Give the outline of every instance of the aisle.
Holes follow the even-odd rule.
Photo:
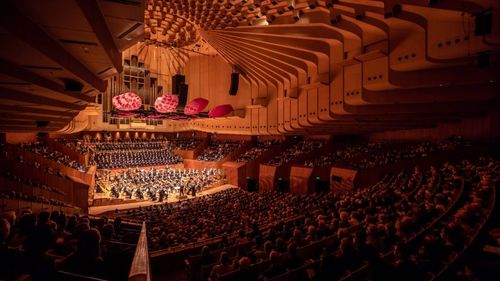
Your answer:
[[[129,203],[112,205],[99,206],[93,207],[89,207],[89,214],[95,216],[111,211],[129,209],[167,203],[165,202],[171,203],[180,201],[174,197],[169,197],[168,199],[162,202],[157,202],[145,201]],[[232,188],[238,188],[235,186],[226,184],[221,186],[213,188],[197,193],[197,197],[211,194],[223,191]],[[182,200],[189,200],[195,197],[189,196],[187,198]]]

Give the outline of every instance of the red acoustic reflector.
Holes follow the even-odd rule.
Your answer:
[[[208,100],[201,98],[197,98],[193,100],[190,103],[185,106],[184,110],[184,114],[188,115],[192,115],[197,114],[201,112],[205,109],[209,102]]]
[[[211,110],[210,111],[208,114],[209,117],[221,117],[226,115],[230,113],[234,110],[232,106],[229,104],[225,104],[217,106]]]

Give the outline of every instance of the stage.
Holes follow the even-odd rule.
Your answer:
[[[89,207],[89,215],[96,216],[112,211],[119,210],[123,210],[136,208],[167,203],[172,203],[180,201],[176,196],[169,196],[168,199],[161,202],[144,201],[129,203],[110,205],[97,206],[93,206]],[[220,186],[208,189],[198,193],[196,197],[200,197],[206,195],[215,193],[232,188],[238,188],[233,185],[226,184]],[[195,197],[188,195],[186,198],[180,200],[189,200]]]

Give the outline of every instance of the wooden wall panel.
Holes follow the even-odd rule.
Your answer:
[[[36,139],[37,133],[6,133],[6,141],[7,143],[16,144],[23,143],[34,142]]]
[[[276,189],[275,185],[277,168],[276,166],[266,165],[260,164],[259,167],[259,191],[262,192],[275,191]]]
[[[304,193],[313,192],[314,188],[312,181],[313,168],[292,166],[290,174],[290,193]]]
[[[231,79],[232,67],[222,59],[220,55],[212,56],[198,56],[192,56],[186,65],[185,70],[186,82],[189,86],[188,95],[188,101],[199,97],[209,100],[208,110],[218,105],[230,103],[236,109],[240,109],[244,108],[251,103],[251,91],[248,83],[240,77],[238,91],[236,96],[230,96],[229,91]]]
[[[241,163],[229,161],[222,165],[223,170],[226,177],[227,183],[236,186],[244,188],[246,188],[246,167],[245,163]]]
[[[333,167],[332,166],[330,174],[330,188],[331,192],[338,193],[348,192],[354,190],[354,180],[358,170]]]

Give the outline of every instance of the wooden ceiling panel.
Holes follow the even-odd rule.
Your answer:
[[[34,22],[38,23],[45,28],[58,28],[67,29],[75,31],[79,31],[92,32],[92,30],[78,6],[75,0],[56,0],[44,1],[20,0],[16,0],[15,4],[18,9],[22,10],[25,15],[31,18]]]

